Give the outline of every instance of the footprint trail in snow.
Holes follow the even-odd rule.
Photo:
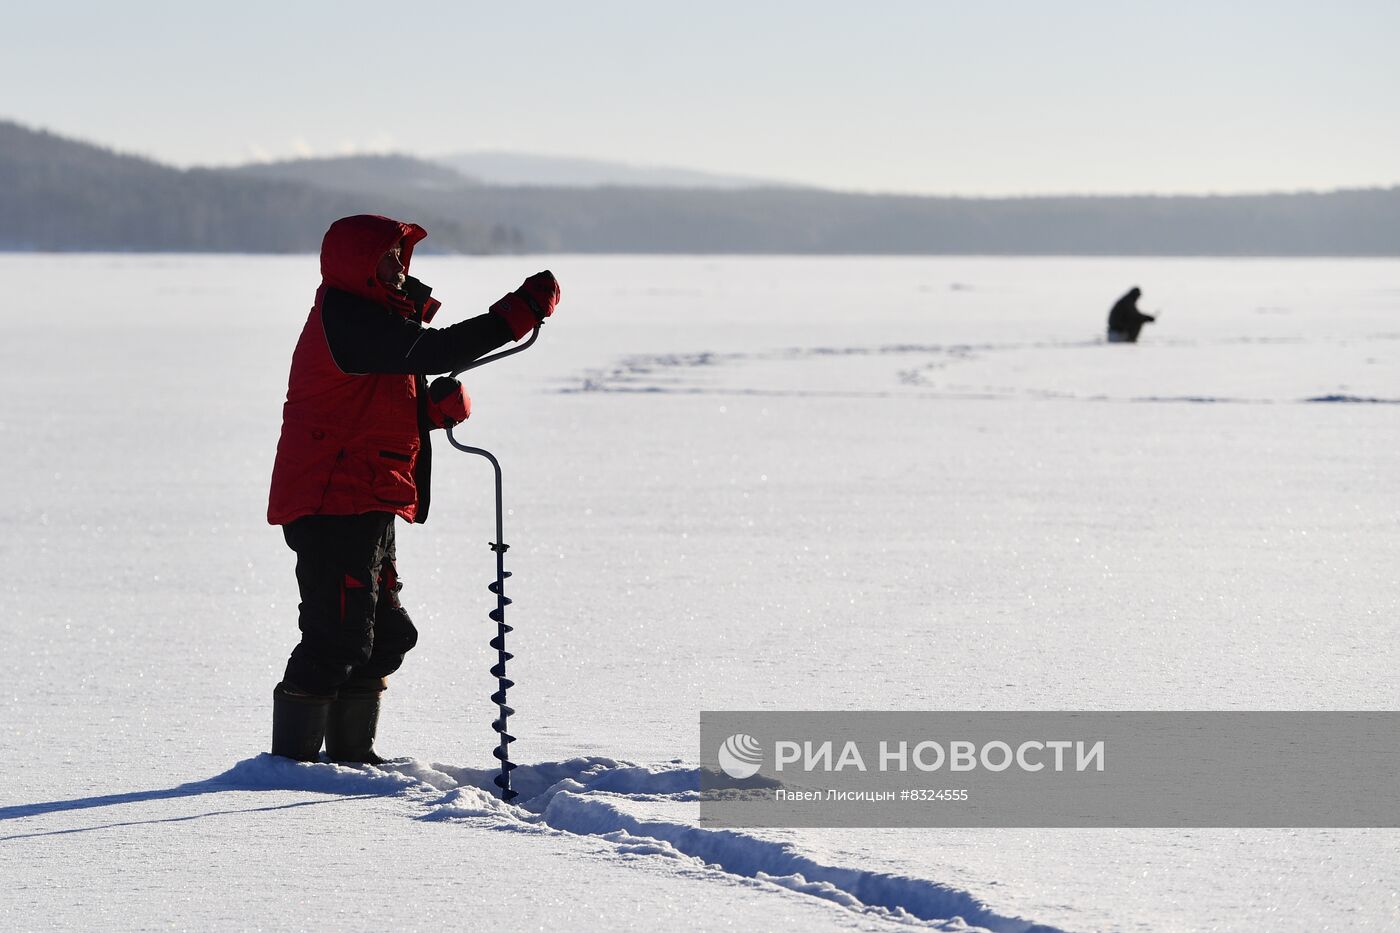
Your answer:
[[[655,857],[677,860],[698,871],[759,887],[770,886],[825,899],[862,915],[902,925],[949,931],[992,931],[996,933],[1056,933],[1056,928],[994,911],[969,892],[930,880],[875,871],[824,865],[804,855],[789,844],[735,830],[702,828],[681,820],[637,816],[627,811],[629,802],[682,803],[699,801],[700,770],[675,763],[642,766],[601,756],[520,766],[512,775],[512,785],[521,795],[509,805],[492,794],[496,769],[472,769],[406,759],[375,768],[300,763],[263,753],[204,783],[249,790],[298,790],[338,795],[374,795],[401,798],[418,810],[416,819],[467,823],[494,829],[532,833],[566,833],[597,838],[612,845],[620,858]]]

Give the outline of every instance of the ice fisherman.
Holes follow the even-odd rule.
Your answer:
[[[328,758],[339,762],[382,763],[374,748],[382,694],[418,635],[398,596],[402,587],[395,563],[395,518],[422,524],[429,514],[430,430],[462,422],[472,413],[469,395],[456,379],[441,375],[429,385],[426,376],[454,371],[511,340],[520,340],[555,310],[561,291],[551,271],[539,272],[491,306],[488,312],[440,329],[426,327],[440,306],[428,286],[407,274],[414,248],[427,234],[423,227],[375,215],[358,215],[335,220],[324,236],[320,257],[322,282],[293,354],[272,480],[267,520],[280,527],[296,558],[301,636],[274,691],[272,754],[314,762],[324,742]]]
[[[1133,287],[1114,304],[1109,314],[1107,326],[1107,339],[1109,343],[1128,342],[1136,342],[1144,324],[1155,321],[1155,317],[1141,312],[1136,305],[1141,295],[1141,288]]]

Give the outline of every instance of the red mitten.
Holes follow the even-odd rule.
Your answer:
[[[499,315],[506,321],[515,340],[519,340],[529,333],[554,311],[560,298],[559,286],[551,271],[546,270],[527,278],[520,288],[506,295],[490,307],[490,311]]]
[[[467,392],[458,380],[449,376],[441,376],[434,380],[429,387],[429,398],[431,403],[429,407],[430,420],[436,427],[450,427],[469,419],[471,412],[471,401]]]
[[[518,291],[530,304],[537,317],[541,321],[553,313],[560,299],[560,287],[552,272],[546,270],[527,278]]]

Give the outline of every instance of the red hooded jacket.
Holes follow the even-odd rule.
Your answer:
[[[272,474],[268,519],[271,524],[286,524],[306,515],[347,515],[378,511],[394,513],[411,522],[426,520],[431,456],[427,430],[442,426],[442,414],[428,397],[425,375],[454,371],[513,338],[510,328],[500,316],[487,313],[441,330],[424,327],[440,305],[421,282],[409,277],[402,293],[379,283],[375,270],[384,254],[398,244],[402,247],[401,262],[407,273],[414,245],[427,235],[422,227],[375,215],[358,215],[337,220],[326,233],[321,250],[322,283],[293,354],[280,438]]]

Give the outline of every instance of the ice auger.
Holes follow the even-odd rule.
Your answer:
[[[506,662],[513,657],[506,649],[506,634],[514,629],[506,623],[505,609],[513,601],[504,594],[505,579],[511,575],[504,567],[504,556],[509,546],[503,540],[502,473],[498,460],[487,450],[458,443],[451,428],[445,430],[449,441],[458,450],[483,457],[489,461],[494,470],[495,494],[496,540],[489,545],[496,556],[496,580],[487,587],[496,597],[496,607],[487,614],[497,625],[496,636],[489,641],[489,646],[497,651],[497,661],[490,669],[490,674],[497,679],[497,689],[490,698],[498,707],[500,716],[491,723],[500,740],[492,755],[500,762],[501,773],[492,781],[499,789],[501,800],[508,802],[519,795],[511,786],[510,772],[518,767],[509,760],[509,744],[516,740],[508,731],[508,717],[515,711],[507,705],[507,689],[515,684],[506,677]],[[510,349],[479,359],[452,373],[453,378],[463,372],[527,349],[538,338],[540,328],[537,324],[528,340]]]

